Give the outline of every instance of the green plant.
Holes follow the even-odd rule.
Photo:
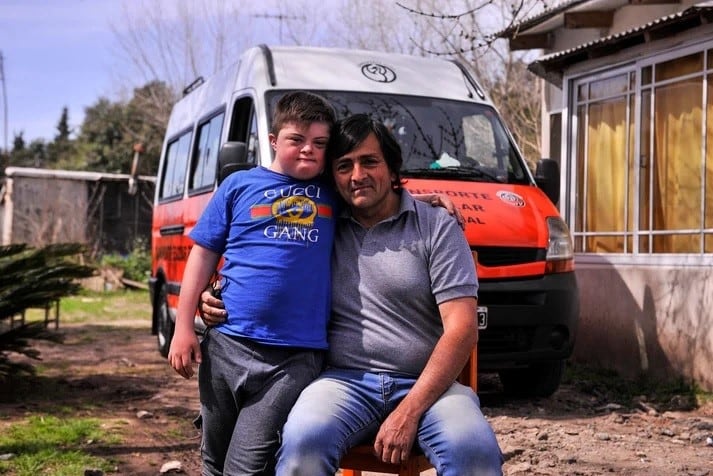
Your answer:
[[[22,323],[18,325],[11,325],[11,319],[30,308],[44,308],[63,297],[77,293],[81,288],[78,279],[93,275],[94,268],[78,263],[76,257],[86,251],[83,245],[77,243],[50,244],[42,248],[35,249],[23,244],[0,246],[0,383],[10,374],[32,373],[33,367],[26,363],[18,363],[11,360],[11,354],[22,354],[33,359],[37,359],[37,352],[31,348],[30,339],[48,339],[55,340],[59,337],[46,330],[43,323]]]
[[[31,248],[23,244],[0,246],[0,318],[12,315],[31,307],[42,307],[62,297],[76,293],[82,288],[77,280],[94,274],[94,268],[75,262],[74,257],[86,251],[83,245],[76,243],[66,243],[64,244],[53,244],[37,249]]]
[[[583,365],[569,361],[564,375],[563,383],[573,385],[579,390],[592,395],[604,401],[627,405],[642,398],[662,409],[666,409],[670,406],[680,408],[694,407],[705,398],[706,393],[701,391],[694,385],[681,379],[662,381],[642,376],[638,378],[624,378],[614,370]]]
[[[103,256],[99,263],[103,266],[108,266],[120,269],[124,272],[124,277],[134,281],[145,282],[150,275],[151,265],[151,255],[149,246],[145,240],[140,238],[135,240],[131,251],[128,255],[110,254]]]
[[[62,418],[46,415],[36,415],[28,418],[23,422],[11,425],[0,434],[0,454],[11,454],[15,456],[5,461],[0,461],[0,473],[8,472],[19,476],[43,474],[62,475],[80,474],[88,467],[96,467],[109,471],[113,466],[111,462],[92,456],[85,449],[90,443],[101,441],[108,443],[116,442],[114,438],[110,438],[101,427],[100,423],[97,419],[77,418]]]

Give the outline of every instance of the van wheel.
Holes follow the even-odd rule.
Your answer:
[[[167,300],[167,294],[164,286],[161,286],[157,301],[157,329],[158,349],[161,356],[168,357],[171,341],[174,333],[175,325],[170,316]]]
[[[537,363],[525,368],[501,370],[499,373],[500,380],[506,394],[521,397],[549,397],[557,390],[564,374],[565,364],[564,360]]]

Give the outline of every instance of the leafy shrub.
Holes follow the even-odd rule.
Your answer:
[[[144,282],[150,277],[151,263],[151,255],[149,247],[145,239],[137,239],[134,243],[132,250],[128,255],[110,254],[103,256],[100,261],[100,265],[113,267],[122,270],[125,278],[135,281]]]

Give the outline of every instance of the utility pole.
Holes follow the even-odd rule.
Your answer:
[[[4,71],[4,60],[3,55],[1,50],[0,53],[0,80],[2,83],[3,105],[4,113],[4,152],[9,154],[8,141],[8,109],[6,89],[6,81]]]

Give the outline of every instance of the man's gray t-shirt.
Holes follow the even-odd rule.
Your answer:
[[[478,284],[472,255],[462,230],[445,209],[415,200],[404,189],[399,212],[369,229],[364,228],[346,214],[339,218],[332,260],[332,313],[329,326],[327,365],[344,368],[390,372],[418,376],[423,369],[443,331],[438,304],[460,297],[477,297]]]

